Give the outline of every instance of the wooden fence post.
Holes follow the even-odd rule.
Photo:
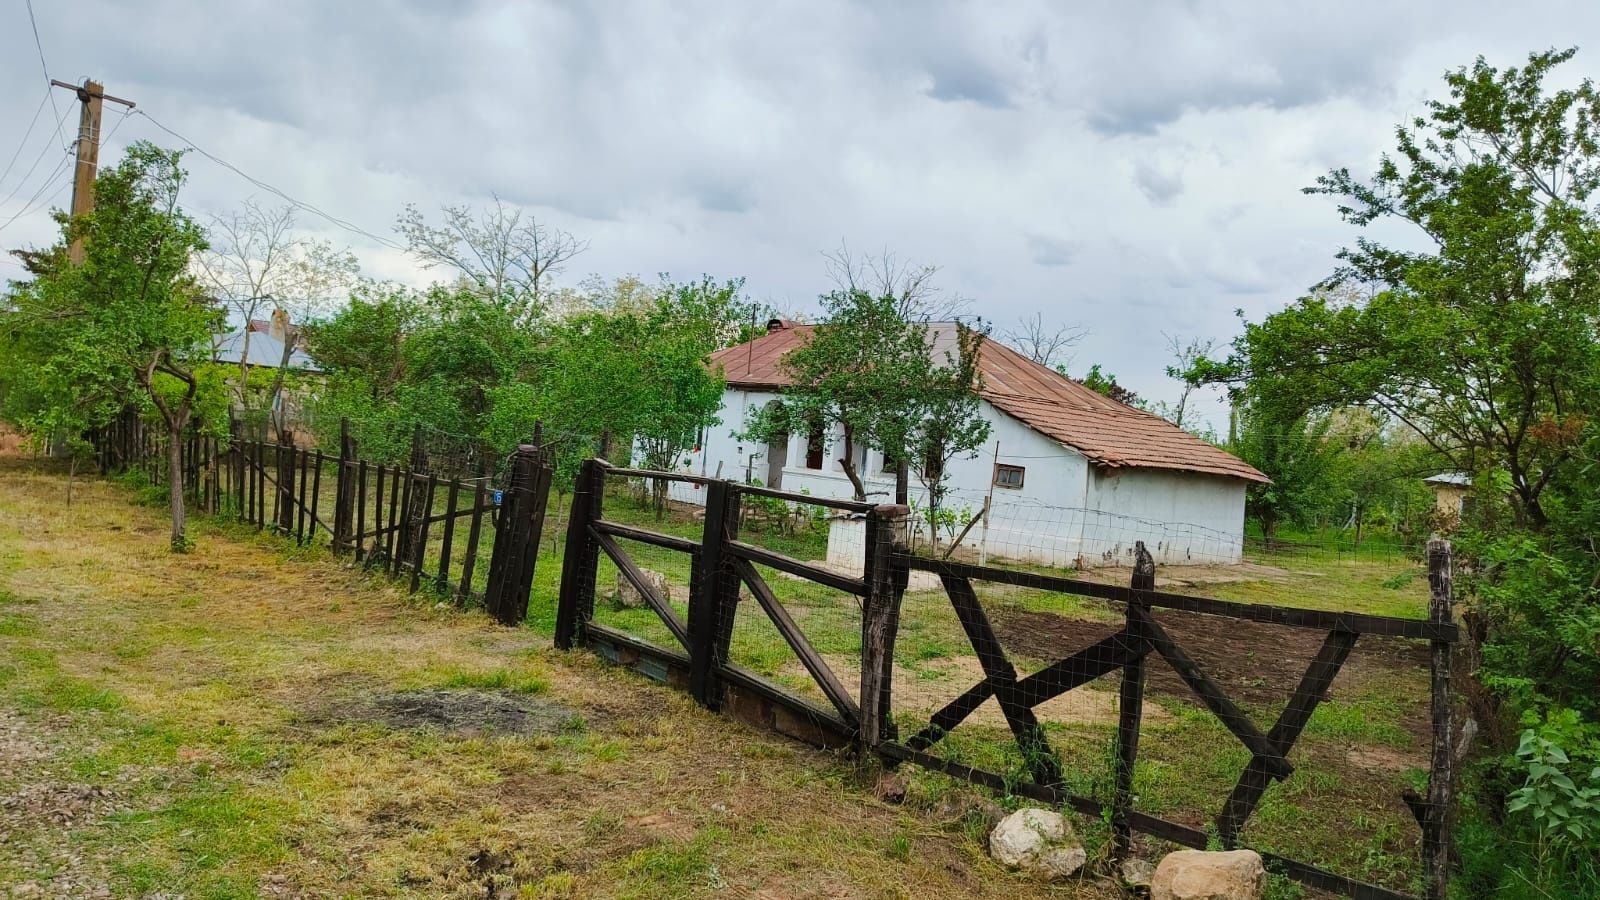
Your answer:
[[[896,737],[892,714],[892,675],[901,601],[909,579],[909,571],[893,562],[893,553],[906,551],[905,538],[910,510],[908,506],[897,504],[882,504],[869,511],[865,525],[866,540],[864,573],[867,589],[863,602],[862,642],[862,666],[860,686],[861,729],[858,738],[862,753],[874,753],[882,742]]]
[[[276,453],[278,487],[275,510],[275,522],[278,533],[287,536],[293,534],[295,526],[294,513],[295,485],[295,450],[291,433],[284,430],[279,432]]]
[[[1425,811],[1420,822],[1422,829],[1422,859],[1428,900],[1444,900],[1447,894],[1454,794],[1453,721],[1453,700],[1451,688],[1451,642],[1434,640],[1431,652],[1432,755]],[[1451,544],[1446,540],[1435,538],[1429,541],[1427,548],[1428,573],[1430,589],[1430,622],[1447,626],[1452,620],[1452,563]]]
[[[491,557],[490,572],[485,594],[485,606],[502,625],[517,625],[525,618],[533,579],[552,469],[549,454],[534,444],[521,444],[513,457],[510,485],[504,494],[501,517]]]
[[[1131,849],[1132,830],[1129,819],[1133,804],[1133,783],[1142,719],[1142,706],[1146,676],[1145,653],[1139,652],[1123,668],[1119,699],[1119,715],[1115,780],[1111,812],[1113,862],[1119,863],[1127,857]],[[1138,612],[1148,612],[1149,605],[1137,592],[1155,590],[1156,565],[1143,541],[1137,541],[1135,547],[1135,564],[1130,585],[1135,594],[1129,601],[1125,625],[1130,637],[1143,644],[1143,616]]]
[[[423,445],[422,425],[418,423],[414,427],[408,469],[406,474],[400,514],[403,518],[395,521],[392,526],[404,522],[406,526],[399,529],[396,539],[393,571],[398,572],[398,565],[402,562],[409,562],[413,555],[415,523],[425,516],[421,507],[424,502],[423,480],[430,469],[428,458]]]
[[[597,458],[584,461],[577,477],[569,516],[555,632],[555,646],[564,650],[573,648],[583,627],[593,616],[599,549],[599,543],[590,532],[590,524],[602,516],[606,462]]]
[[[740,590],[738,573],[724,553],[725,543],[736,538],[738,528],[739,496],[735,487],[725,480],[716,480],[707,485],[705,514],[701,544],[693,573],[687,623],[690,648],[689,691],[697,702],[709,709],[720,708],[721,692],[717,690],[716,669],[726,662],[731,633],[731,624],[736,611]]]
[[[246,468],[240,427],[238,421],[230,413],[229,430],[230,483],[229,488],[232,493],[237,514],[241,520],[245,518],[245,504],[244,473]]]
[[[347,417],[340,417],[340,445],[336,473],[336,490],[333,532],[331,539],[331,550],[336,555],[343,555],[349,552],[350,548],[355,479],[354,453],[354,442],[350,435],[349,421]]]

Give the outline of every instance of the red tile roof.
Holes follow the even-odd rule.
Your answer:
[[[1264,482],[1271,480],[1247,463],[1152,414],[1115,401],[1025,357],[996,340],[986,338],[980,351],[981,395],[989,403],[1043,435],[1072,448],[1100,466],[1179,470]],[[750,342],[718,351],[711,356],[712,364],[721,366],[730,387],[779,390],[793,382],[781,365],[782,357],[808,340],[815,326],[787,323]],[[933,324],[935,353],[953,349],[955,329],[952,324]]]

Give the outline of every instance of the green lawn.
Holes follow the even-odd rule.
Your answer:
[[[1417,830],[1398,794],[1424,777],[1427,679],[1403,646],[1381,646],[1382,639],[1367,638],[1342,677],[1294,750],[1295,776],[1270,788],[1246,834],[1249,843],[1395,888],[1415,889]],[[1351,554],[1303,550],[1249,559],[1239,568],[1158,567],[1165,589],[1240,601],[1421,618],[1426,611],[1426,581],[1417,562],[1396,552]],[[1139,809],[1197,827],[1208,826],[1249,757],[1248,752],[1184,691],[1152,683],[1136,781]],[[964,634],[941,590],[922,590],[906,595],[896,649],[896,715],[905,734],[917,730],[929,713],[983,677]],[[1109,799],[1115,716],[1115,674],[1039,710],[1052,742],[1065,762],[1070,789]],[[856,597],[756,567],[808,637],[852,692],[859,678],[860,610]],[[730,652],[732,660],[826,706],[823,695],[753,599],[739,605]],[[1121,619],[1121,608],[1094,599],[1029,589],[979,585],[980,594],[993,619],[1048,613],[1075,622],[1112,627]],[[940,752],[967,763],[1019,776],[1026,770],[992,702],[936,747]],[[530,602],[528,626],[537,635],[553,632],[567,508],[553,496]],[[606,518],[696,540],[703,528],[698,509],[673,505],[661,521],[640,492],[616,483],[605,500]],[[622,609],[612,600],[619,580],[616,566],[602,554],[597,580],[597,620],[660,645],[675,648],[676,641],[650,608]],[[821,559],[826,551],[826,525],[805,520],[789,528],[754,515],[747,517],[740,539],[803,559]],[[1263,730],[1269,729],[1306,660],[1278,660],[1276,680],[1227,685]],[[672,605],[686,618],[690,567],[689,555],[619,539],[636,564],[666,576]],[[1229,621],[1216,620],[1223,650],[1215,652],[1273,663],[1278,649],[1269,637],[1229,645]],[[940,775],[916,773],[912,790],[932,805],[956,787]],[[494,532],[486,519],[473,586],[482,591]],[[1053,661],[1054,656],[1012,648],[1013,661],[1024,674]],[[1128,577],[1127,569],[1064,573],[1118,584]],[[456,535],[451,570],[459,572],[465,549],[464,521]],[[1081,825],[1093,842],[1105,838],[1096,822]],[[437,565],[438,533],[429,544],[429,572]],[[1267,696],[1262,687],[1281,686],[1281,696]]]

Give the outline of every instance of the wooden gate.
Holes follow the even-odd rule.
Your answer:
[[[834,671],[757,570],[756,564],[863,599],[887,592],[887,582],[873,573],[886,574],[887,556],[868,560],[861,575],[843,574],[739,540],[739,497],[748,494],[866,516],[869,534],[886,534],[893,527],[889,520],[906,515],[904,507],[876,507],[870,504],[822,498],[684,474],[612,467],[602,460],[587,461],[578,479],[569,526],[558,610],[556,644],[564,650],[581,645],[660,680],[688,689],[699,702],[823,747],[856,745],[864,714],[850,686],[859,673]],[[605,519],[604,502],[608,478],[700,486],[706,492],[703,532],[696,540]],[[729,648],[742,589],[746,589],[827,701],[825,707],[729,660]],[[678,646],[662,647],[594,620],[596,570],[602,554],[614,563],[618,571],[659,618]],[[691,560],[690,593],[685,616],[661,597],[620,539],[686,554]]]
[[[1124,858],[1137,831],[1192,848],[1205,849],[1213,843],[1209,832],[1135,810],[1133,776],[1139,749],[1147,666],[1153,657],[1171,668],[1206,710],[1250,752],[1250,759],[1213,821],[1216,836],[1227,849],[1241,846],[1240,834],[1271,782],[1285,779],[1295,771],[1287,757],[1362,634],[1428,640],[1434,645],[1434,755],[1428,797],[1406,796],[1423,834],[1423,862],[1431,897],[1441,897],[1448,853],[1447,814],[1451,801],[1449,671],[1450,646],[1460,638],[1450,619],[1448,545],[1438,541],[1429,547],[1435,594],[1430,621],[1242,603],[1155,591],[1155,563],[1142,542],[1136,543],[1137,564],[1129,587],[918,557],[896,552],[891,559],[894,569],[936,573],[980,664],[984,678],[932,715],[924,726],[905,741],[884,738],[875,748],[887,761],[915,763],[965,780],[1106,818],[1113,830],[1113,858]],[[1270,731],[1262,732],[1228,694],[1157,620],[1155,609],[1179,610],[1219,618],[1218,627],[1230,619],[1327,632]],[[1125,623],[1112,634],[1020,679],[978,598],[975,581],[1098,598],[1124,607]],[[1062,763],[1034,712],[1041,704],[1121,669],[1114,792],[1110,804],[1069,792],[1063,785]],[[1029,770],[1022,782],[939,756],[932,749],[989,698],[995,699]],[[1374,900],[1404,900],[1407,895],[1270,852],[1260,852],[1269,869],[1318,889]],[[882,725],[890,722],[887,701]],[[882,652],[892,659],[892,644]]]

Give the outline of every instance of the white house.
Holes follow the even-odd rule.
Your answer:
[[[1118,403],[988,338],[980,349],[982,411],[993,427],[988,445],[975,458],[958,458],[949,465],[947,508],[977,513],[989,499],[990,515],[966,540],[982,554],[1066,566],[1130,564],[1135,541],[1142,540],[1161,563],[1232,563],[1241,560],[1246,484],[1269,480],[1253,467],[1152,414]],[[768,445],[753,445],[737,437],[752,412],[776,400],[790,380],[779,363],[785,354],[807,340],[814,327],[775,319],[757,340],[716,352],[711,359],[727,378],[718,425],[708,431],[685,463],[691,472],[836,498],[850,497],[853,490],[834,453],[843,445],[839,435],[792,435]],[[872,499],[892,500],[895,479],[878,450],[858,449],[856,462]],[[955,326],[934,324],[934,352],[941,356],[954,346]],[[696,501],[702,496],[694,487],[678,484],[677,499]],[[912,477],[912,503],[924,503],[926,494]]]

